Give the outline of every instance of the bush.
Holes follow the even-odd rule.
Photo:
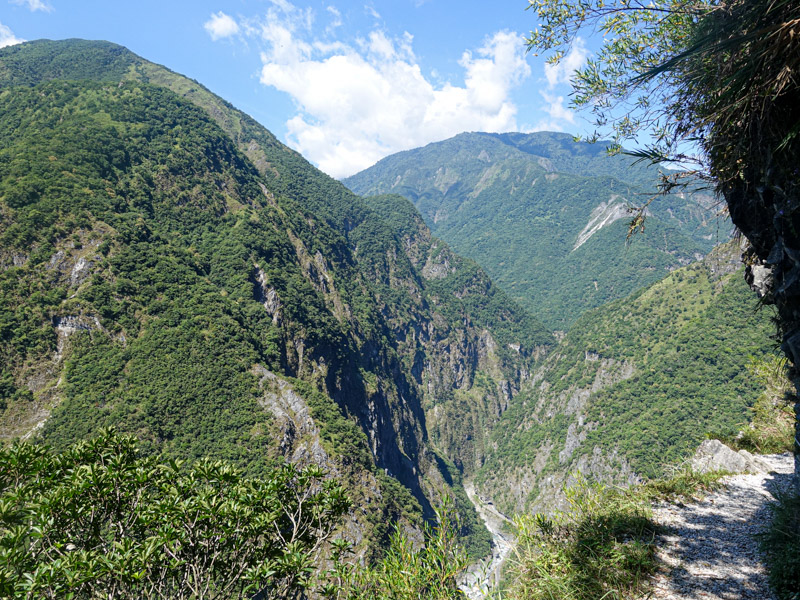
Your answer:
[[[241,598],[256,595],[262,600],[283,596],[307,586],[317,552],[349,505],[339,485],[324,479],[319,468],[296,469],[288,464],[276,469],[265,479],[243,478],[238,470],[222,462],[202,461],[186,467],[175,459],[166,464],[139,455],[135,438],[106,431],[93,440],[80,442],[58,455],[44,447],[18,443],[0,452],[0,597],[34,599],[145,598],[196,599]]]

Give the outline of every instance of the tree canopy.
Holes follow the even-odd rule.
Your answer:
[[[529,50],[549,53],[550,62],[559,62],[580,34],[603,34],[603,42],[599,52],[577,71],[573,79],[573,106],[591,110],[599,133],[612,133],[615,149],[645,133],[649,138],[641,155],[655,160],[694,161],[699,170],[712,176],[723,187],[742,179],[744,167],[765,172],[787,167],[796,154],[800,120],[796,99],[798,84],[796,73],[800,60],[800,5],[790,0],[653,0],[647,3],[636,0],[529,0],[529,8],[535,12],[541,23],[528,37]]]
[[[61,454],[53,454],[45,446],[19,443],[0,451],[0,596],[19,598],[217,598],[284,597],[306,585],[321,546],[350,506],[341,487],[335,480],[326,480],[318,467],[298,469],[288,464],[272,471],[266,479],[246,478],[234,467],[223,462],[206,460],[190,465],[174,460],[165,463],[139,454],[135,437],[105,431],[95,439],[79,442]]]

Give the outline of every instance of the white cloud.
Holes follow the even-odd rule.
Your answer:
[[[369,15],[376,20],[380,20],[381,18],[380,14],[377,11],[372,4],[365,4],[364,8],[365,12],[365,13]]]
[[[326,9],[333,17],[332,22],[326,27],[326,32],[330,34],[336,29],[342,26],[343,22],[342,20],[341,13],[336,7],[332,6],[327,6]]]
[[[450,137],[464,131],[507,131],[516,129],[516,107],[510,99],[510,90],[530,74],[520,35],[505,31],[496,33],[474,52],[465,52],[458,63],[464,70],[464,85],[451,83],[435,84],[423,73],[413,53],[413,38],[409,33],[396,39],[377,29],[352,44],[319,40],[313,42],[312,17],[281,0],[282,4],[269,12],[261,27],[261,37],[268,45],[262,56],[261,82],[289,94],[296,102],[297,112],[287,123],[288,143],[332,176],[343,177],[364,169],[386,155]]]
[[[13,3],[22,6],[26,6],[32,11],[38,11],[49,12],[53,10],[52,6],[42,0],[12,0]]]
[[[565,122],[573,125],[575,121],[575,113],[563,104],[565,100],[563,96],[551,94],[544,91],[539,91],[546,103],[545,110],[548,114],[551,120]]]
[[[16,37],[13,33],[10,28],[0,23],[0,48],[17,44],[24,42],[25,40]]]
[[[539,92],[545,103],[539,107],[543,112],[547,113],[548,118],[540,120],[530,131],[564,131],[575,124],[575,112],[565,105],[565,96],[556,93],[556,88],[563,85],[570,85],[575,72],[585,64],[589,54],[583,39],[577,38],[569,52],[557,65],[545,64],[544,71],[547,87]]]
[[[237,22],[230,16],[221,11],[216,14],[212,14],[210,19],[204,25],[204,27],[214,41],[224,38],[232,36],[238,33],[240,28]]]
[[[546,64],[544,68],[548,85],[551,89],[560,84],[569,84],[575,72],[584,65],[588,57],[589,53],[582,38],[576,38],[569,52],[556,64]]]

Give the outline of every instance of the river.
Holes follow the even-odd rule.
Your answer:
[[[504,531],[504,525],[510,522],[508,518],[497,510],[491,503],[484,502],[476,492],[470,481],[464,485],[466,493],[492,536],[492,554],[490,559],[485,559],[470,566],[462,578],[460,585],[461,589],[470,600],[483,600],[499,582],[503,565],[514,547],[515,541],[513,536]]]

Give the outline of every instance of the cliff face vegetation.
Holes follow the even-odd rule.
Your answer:
[[[487,550],[486,539],[461,488],[459,471],[430,443],[425,412],[439,406],[439,390],[470,397],[475,426],[493,417],[530,368],[537,349],[552,344],[550,333],[501,295],[477,266],[456,256],[420,223],[403,238],[378,211],[318,171],[250,119],[197,84],[109,43],[42,41],[0,51],[0,258],[2,434],[6,438],[36,435],[60,449],[111,424],[138,436],[148,451],[181,458],[208,456],[234,461],[255,476],[281,460],[322,465],[349,484],[359,506],[352,535],[378,540],[388,535],[388,522],[433,515],[431,506],[445,492],[455,496],[464,529],[479,551]],[[460,464],[472,465],[482,442],[454,456]]]
[[[585,314],[532,374],[531,386],[516,396],[492,433],[492,451],[475,477],[479,488],[508,512],[552,508],[562,489],[578,472],[591,479],[625,484],[666,474],[664,468],[690,455],[708,432],[735,434],[749,419],[749,410],[763,389],[747,368],[755,358],[772,355],[774,327],[769,308],[761,308],[743,280],[740,259],[741,247],[728,242],[697,263],[676,270],[661,281],[620,300]]]

